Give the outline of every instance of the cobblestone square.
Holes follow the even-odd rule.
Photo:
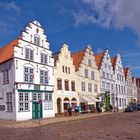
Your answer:
[[[67,140],[117,140],[140,140],[140,112],[134,112],[132,113],[123,113],[113,114],[101,116],[97,116],[90,118],[78,120],[64,122],[53,124],[41,125],[35,126],[37,127],[19,128],[21,127],[15,128],[5,128],[1,126],[0,129],[0,140]]]

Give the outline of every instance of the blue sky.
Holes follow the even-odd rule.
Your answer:
[[[68,44],[70,51],[74,52],[79,50],[84,49],[87,44],[91,44],[93,49],[94,53],[98,53],[102,51],[107,48],[110,50],[111,56],[115,56],[118,52],[121,54],[124,67],[131,66],[132,68],[133,76],[140,77],[140,20],[140,1],[138,0],[89,0],[32,0],[26,0],[22,1],[18,0],[0,0],[0,48],[6,44],[10,41],[17,37],[28,23],[29,22],[34,20],[38,20],[41,24],[44,29],[50,43],[50,47],[53,52],[58,51],[63,43]]]

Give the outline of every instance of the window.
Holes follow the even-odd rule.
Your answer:
[[[65,80],[65,90],[67,90],[68,92],[69,88],[69,81],[67,80]]]
[[[20,112],[25,111],[29,111],[29,93],[26,93],[22,92],[24,93],[19,93],[19,111],[22,111]]]
[[[10,92],[8,93],[6,93],[6,100],[7,112],[12,112],[13,111],[12,104],[12,93]]]
[[[26,48],[25,49],[25,59],[30,60],[32,61],[34,56],[34,51],[30,49]]]
[[[33,92],[32,97],[33,101],[40,101],[38,100],[42,99],[42,94],[40,93]]]
[[[121,108],[121,98],[119,98],[119,105]]]
[[[24,68],[24,81],[26,82],[33,83],[34,75],[33,68],[25,67]]]
[[[40,45],[40,37],[38,35],[34,35],[34,42],[36,45]]]
[[[105,77],[105,72],[103,70],[102,75],[104,79]]]
[[[110,89],[110,83],[107,83],[107,89]]]
[[[64,71],[65,67],[63,65],[62,67],[62,71],[65,72],[65,69]]]
[[[111,84],[111,88],[113,91],[114,87],[113,84]]]
[[[93,71],[91,71],[91,79],[94,80],[95,80],[95,75]]]
[[[44,109],[47,110],[53,109],[52,95],[52,93],[47,93],[43,94],[45,95],[44,105]]]
[[[116,92],[118,92],[118,85],[116,83]]]
[[[9,70],[7,69],[8,70],[4,70],[3,73],[3,84],[8,84],[9,82]]]
[[[48,58],[47,54],[41,53],[41,63],[43,64],[47,64],[48,60]]]
[[[105,62],[105,68],[107,68],[107,64]]]
[[[67,67],[65,67],[65,71],[67,74]]]
[[[92,92],[92,84],[90,83],[88,83],[88,92]]]
[[[102,84],[102,88],[105,88],[105,82],[103,80]]]
[[[75,82],[73,80],[71,83],[71,90],[74,91],[75,91]]]
[[[58,90],[62,90],[62,80],[61,79],[57,79],[57,88]]]
[[[85,82],[81,82],[81,91],[85,91]]]
[[[88,69],[85,69],[85,77],[88,78]]]
[[[94,84],[94,92],[96,92],[97,94],[98,90],[98,85],[96,84]]]
[[[49,81],[48,76],[48,71],[40,70],[40,83],[43,84],[48,84]]]
[[[91,66],[92,66],[92,62],[91,59],[88,59],[88,65]]]
[[[113,75],[111,75],[111,80],[113,80]]]
[[[109,73],[107,73],[107,79],[109,79]]]
[[[70,68],[68,68],[68,72],[70,75]]]

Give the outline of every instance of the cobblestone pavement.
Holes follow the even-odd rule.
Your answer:
[[[113,114],[95,117],[90,117],[90,118],[64,122],[52,124],[33,127],[21,128],[12,128],[4,127],[0,126],[0,140],[67,140],[117,140],[140,140],[140,111],[138,112]]]

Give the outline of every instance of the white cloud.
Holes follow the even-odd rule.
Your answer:
[[[75,26],[78,26],[82,24],[96,24],[103,27],[104,28],[108,28],[112,27],[116,29],[122,29],[126,27],[131,29],[136,33],[138,38],[137,43],[140,47],[140,0],[79,0],[81,1],[80,4],[79,12],[74,12],[73,14],[75,21]]]
[[[11,10],[15,10],[16,12],[20,12],[20,8],[13,2],[0,2],[0,8],[4,9],[2,10],[7,10],[7,11]]]

